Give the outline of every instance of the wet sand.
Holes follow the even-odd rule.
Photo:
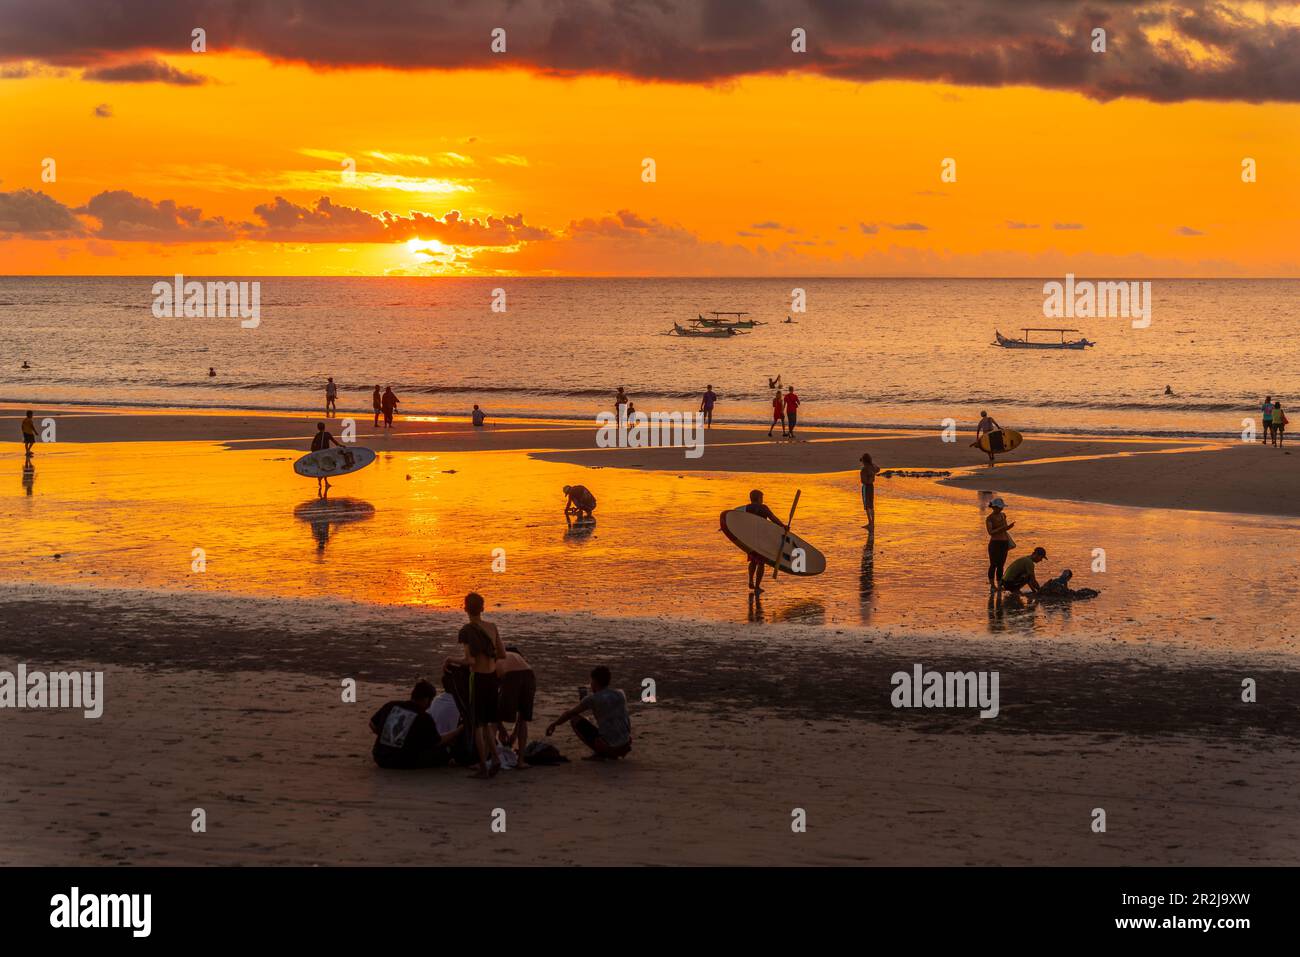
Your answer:
[[[356,441],[379,451],[445,453],[484,451],[529,451],[542,460],[587,467],[607,467],[674,472],[748,472],[774,474],[819,474],[854,471],[864,450],[884,469],[970,471],[951,482],[965,488],[996,488],[1028,495],[1160,508],[1191,509],[1300,516],[1300,463],[1279,450],[1207,442],[1031,435],[1020,448],[1000,458],[997,470],[984,469],[984,456],[970,446],[973,435],[961,432],[955,442],[942,442],[938,432],[920,433],[805,429],[796,443],[768,439],[763,428],[718,426],[708,432],[703,456],[688,459],[681,449],[597,449],[595,427],[571,422],[504,420],[478,431],[462,420],[419,421],[400,419],[393,431],[374,428],[370,416],[356,417]],[[319,415],[37,409],[35,418],[54,417],[59,443],[212,441],[234,449],[307,449]],[[0,434],[17,437],[19,412],[0,412]],[[329,426],[337,435],[342,420],[332,419]],[[1259,452],[1255,459],[1225,452]],[[1030,462],[1069,459],[1024,468]],[[1170,455],[1136,455],[1158,451],[1178,452]]]
[[[583,616],[500,615],[496,619],[539,672],[539,721],[565,708],[592,661],[606,662],[633,699],[647,676],[657,681],[658,702],[634,705],[635,746],[631,758],[613,767],[577,760],[582,749],[566,730],[554,739],[573,762],[476,781],[459,769],[384,773],[370,763],[367,717],[440,660],[454,640],[455,615],[321,600],[297,601],[190,596],[102,590],[10,588],[0,606],[8,628],[1,665],[104,667],[105,715],[95,722],[66,711],[9,712],[0,757],[10,769],[0,805],[0,832],[27,836],[0,851],[0,863],[533,864],[1294,864],[1300,861],[1300,825],[1291,797],[1300,767],[1293,740],[1300,729],[1300,672],[1286,655],[1223,655],[1074,642],[1039,646],[854,630],[696,625],[659,619],[613,621]],[[967,710],[896,710],[889,705],[890,674],[918,662],[941,670],[999,670],[1002,712],[988,721]],[[1239,702],[1241,677],[1258,680],[1260,703]],[[358,703],[340,702],[340,680],[358,679]],[[189,831],[194,807],[207,811],[208,833]],[[791,833],[793,808],[807,811],[808,833]],[[506,834],[488,829],[494,808],[507,811]],[[1096,806],[1107,811],[1106,834],[1088,828]]]

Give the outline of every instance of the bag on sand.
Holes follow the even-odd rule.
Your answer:
[[[543,741],[532,741],[524,748],[523,761],[530,765],[555,765],[561,763],[567,763],[568,759],[553,744]]]

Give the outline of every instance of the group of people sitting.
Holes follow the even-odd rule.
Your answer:
[[[372,753],[376,764],[383,768],[410,769],[456,765],[476,768],[478,777],[493,777],[504,767],[519,767],[562,760],[553,746],[529,744],[529,723],[533,721],[537,679],[531,665],[516,648],[503,645],[497,625],[482,618],[484,599],[476,593],[469,593],[463,604],[469,620],[459,631],[462,657],[449,657],[443,661],[441,694],[427,679],[418,680],[408,701],[389,701],[370,718],[370,727],[376,738]],[[566,722],[597,760],[617,760],[631,751],[631,726],[624,692],[610,687],[611,673],[604,665],[592,668],[589,687],[579,689],[578,701],[546,727],[547,738]],[[582,716],[589,711],[595,723]]]

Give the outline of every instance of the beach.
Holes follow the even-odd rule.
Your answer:
[[[27,838],[7,845],[4,864],[766,864],[987,865],[1294,864],[1300,852],[1300,823],[1289,810],[1300,763],[1292,743],[1300,725],[1300,673],[1289,656],[1219,656],[1110,645],[1026,646],[858,631],[814,636],[798,626],[693,625],[670,621],[502,615],[502,633],[522,647],[540,676],[537,731],[562,710],[593,657],[607,662],[633,701],[634,750],[616,766],[577,760],[582,747],[565,728],[553,738],[572,763],[504,773],[488,784],[460,770],[380,771],[370,763],[366,719],[383,701],[403,697],[413,676],[430,672],[454,641],[455,615],[333,602],[209,598],[178,606],[164,593],[10,589],[0,609],[12,626],[5,651],[30,663],[75,661],[105,671],[105,712],[97,722],[67,711],[12,714],[0,753],[11,772],[0,808],[0,828]],[[989,721],[970,711],[900,711],[889,706],[890,675],[916,662],[944,669],[996,669],[1001,674],[1001,713]],[[1256,706],[1236,699],[1245,673],[1265,688]],[[357,703],[341,703],[341,679],[358,679]],[[506,832],[487,837],[490,814],[506,811]],[[637,701],[645,677],[656,679],[657,702]],[[1098,806],[1109,816],[1104,835],[1089,830]],[[189,829],[195,807],[208,815],[205,834]],[[807,812],[807,832],[790,830],[795,808]]]
[[[1300,820],[1285,812],[1298,774],[1300,647],[1288,598],[1258,603],[1252,580],[1213,582],[1223,558],[1288,548],[1296,527],[1285,495],[1252,499],[1251,490],[1296,480],[1282,451],[1195,440],[1036,435],[990,470],[965,434],[945,443],[937,432],[809,429],[799,443],[774,442],[752,426],[715,427],[697,460],[676,449],[594,449],[594,427],[540,419],[475,430],[459,419],[401,420],[390,436],[356,416],[357,442],[381,451],[377,465],[339,480],[325,501],[289,469],[320,419],[311,414],[38,409],[57,423],[57,443],[37,445],[33,478],[3,489],[0,512],[14,532],[0,550],[2,668],[72,667],[105,672],[105,713],[95,721],[69,711],[10,712],[3,757],[15,771],[0,808],[2,830],[40,836],[10,848],[5,863],[530,864],[1294,864],[1300,856]],[[581,761],[582,746],[566,727],[553,739],[572,762],[472,781],[464,770],[378,771],[369,759],[368,716],[454,652],[460,597],[471,588],[486,594],[489,616],[539,673],[537,738],[597,662],[607,664],[633,704],[634,753],[616,766]],[[1014,515],[1103,592],[1096,600],[1064,604],[985,601],[981,504],[992,491],[1009,496]],[[802,488],[798,528],[829,555],[825,576],[769,582],[762,600],[745,599],[743,557],[716,534],[718,509],[736,506],[758,484],[783,506]],[[1000,674],[999,710],[894,708],[892,676],[916,668]],[[877,540],[864,548],[855,459],[867,449],[882,468],[951,473],[877,479]],[[575,537],[560,513],[559,484],[577,480],[599,493],[596,529]],[[1099,575],[1086,570],[1097,541],[1117,568]],[[506,810],[507,831],[483,841],[493,809]],[[207,833],[189,829],[195,807],[207,812]],[[807,832],[791,832],[794,808],[807,812]],[[1258,702],[1241,701],[1244,678],[1258,685]],[[340,700],[346,678],[357,680],[356,703]],[[1107,811],[1107,831],[1090,829],[1094,808]],[[504,548],[506,570],[491,570],[493,548]],[[654,681],[656,701],[640,701],[645,678]],[[193,548],[203,549],[207,568],[194,572]]]

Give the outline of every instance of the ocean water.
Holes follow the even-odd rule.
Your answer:
[[[624,384],[641,411],[693,410],[706,383],[720,395],[719,422],[760,422],[767,416],[768,379],[777,375],[800,392],[805,425],[937,427],[947,417],[969,426],[985,406],[1007,427],[1066,432],[1223,435],[1239,432],[1266,393],[1283,399],[1300,363],[1300,280],[1154,280],[1150,327],[1136,330],[1127,318],[1044,320],[1043,280],[923,280],[262,278],[260,325],[247,330],[235,319],[154,318],[152,285],[162,277],[0,277],[0,401],[23,404],[74,402],[101,405],[303,410],[319,406],[328,374],[340,383],[342,411],[368,410],[373,385],[393,385],[404,413],[464,415],[475,401],[496,417],[592,418]],[[991,346],[995,329],[1014,336],[1022,326],[1075,326],[1098,345],[1085,351],[1008,351]],[[746,311],[769,324],[729,340],[692,340],[665,335],[672,325],[713,309]],[[791,291],[805,289],[807,312],[791,313]],[[506,312],[491,311],[495,289],[504,289]]]

